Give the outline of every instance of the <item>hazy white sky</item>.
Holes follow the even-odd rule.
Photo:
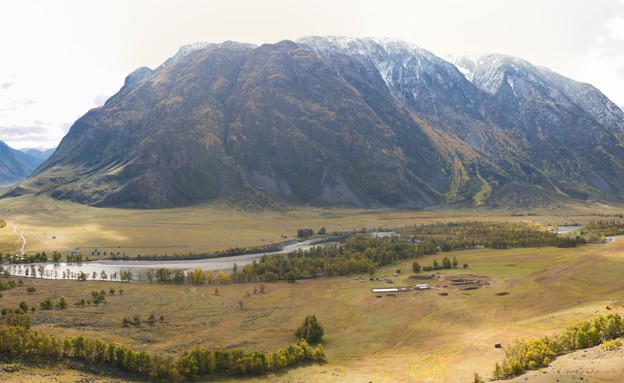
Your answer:
[[[485,53],[503,53],[518,56],[577,80],[593,84],[619,105],[624,105],[624,0],[387,0],[379,1],[351,0],[247,0],[208,1],[190,0],[43,0],[1,0],[0,6],[0,138],[14,148],[56,146],[73,122],[90,109],[100,105],[120,88],[126,75],[140,66],[156,67],[175,53],[181,45],[198,41],[219,42],[230,40],[260,44],[312,35],[329,35],[395,37],[414,43],[442,57],[466,52]]]

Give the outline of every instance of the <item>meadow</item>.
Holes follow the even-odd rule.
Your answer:
[[[264,294],[258,291],[259,283],[202,285],[49,280],[22,278],[23,284],[2,293],[0,308],[16,307],[22,302],[37,307],[45,298],[56,302],[62,294],[70,303],[69,309],[35,310],[32,327],[60,336],[86,335],[158,354],[177,355],[192,347],[239,347],[250,350],[272,351],[295,341],[293,333],[307,315],[314,313],[325,328],[324,344],[328,363],[306,365],[275,374],[245,379],[252,382],[471,382],[475,372],[489,378],[495,362],[503,359],[504,350],[495,348],[494,343],[508,344],[515,339],[550,335],[578,321],[609,312],[624,313],[624,280],[624,239],[607,244],[566,249],[551,247],[500,250],[480,249],[448,252],[470,266],[466,269],[441,270],[439,277],[425,281],[432,289],[391,294],[372,294],[372,287],[412,286],[423,281],[412,278],[411,261],[383,267],[375,273],[393,281],[370,281],[368,275],[359,275],[266,283]],[[0,230],[0,242],[6,248],[16,248],[20,239],[10,225],[21,227],[28,242],[27,250],[36,251],[50,245],[65,244],[68,248],[102,243],[123,248],[154,252],[182,235],[189,248],[213,250],[280,240],[283,233],[290,237],[300,227],[326,227],[328,231],[355,230],[364,227],[392,227],[443,220],[526,220],[551,223],[587,222],[599,216],[581,207],[567,215],[558,210],[529,217],[502,211],[431,211],[411,212],[306,209],[284,212],[246,212],[211,206],[198,209],[144,210],[98,209],[62,202],[35,199],[0,201],[0,214],[8,226]],[[46,374],[59,381],[75,381],[84,373],[66,366],[34,366],[25,373],[7,376],[8,381],[36,381]],[[106,294],[107,305],[76,307],[73,302],[91,298],[90,292],[115,288],[116,294]],[[453,286],[450,279],[480,279],[479,286]],[[124,381],[123,377],[88,375],[92,381]],[[429,265],[442,254],[418,257],[420,265]],[[124,325],[123,320],[141,318],[141,325]],[[602,214],[617,214],[617,209],[601,209]],[[145,322],[152,314],[157,320],[152,324]],[[27,287],[37,290],[29,294]]]

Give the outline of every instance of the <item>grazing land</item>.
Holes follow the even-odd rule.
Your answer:
[[[368,274],[267,283],[263,294],[256,290],[259,283],[235,283],[223,285],[202,285],[53,280],[22,278],[23,283],[2,293],[0,308],[16,308],[23,302],[38,309],[32,314],[34,328],[59,336],[83,335],[129,346],[137,351],[176,356],[193,347],[240,347],[247,350],[272,351],[294,342],[294,332],[307,315],[315,314],[325,329],[324,344],[329,363],[307,365],[265,376],[244,379],[253,382],[470,382],[475,372],[486,378],[492,375],[494,363],[503,359],[505,346],[517,338],[533,338],[555,333],[574,323],[599,314],[624,313],[624,239],[606,244],[563,249],[552,247],[513,249],[475,249],[418,257],[420,265],[428,265],[448,254],[470,267],[439,271],[439,278],[423,280],[413,278],[412,261],[385,266],[375,272],[382,280],[370,281]],[[35,198],[30,200],[15,199],[1,202],[0,213],[8,225],[0,230],[0,245],[7,251],[18,251],[23,243],[11,224],[23,230],[27,251],[64,250],[53,246],[63,244],[68,247],[115,246],[147,253],[161,253],[166,244],[183,242],[193,251],[262,244],[261,240],[279,242],[282,234],[292,237],[298,228],[308,227],[339,231],[358,230],[363,227],[397,227],[409,224],[451,220],[524,220],[555,224],[588,222],[599,217],[580,207],[568,215],[556,211],[532,216],[511,216],[510,212],[452,211],[407,212],[340,210],[324,211],[311,209],[282,212],[243,212],[207,207],[199,209],[144,210],[95,209],[74,204]],[[35,381],[125,381],[128,377],[96,371],[83,371],[77,362],[48,365],[43,361],[24,365],[5,358],[0,365],[0,377],[6,382]],[[426,282],[432,289],[388,294],[373,294],[372,287],[414,286]],[[115,294],[106,294],[106,304],[77,307],[74,302],[91,298],[91,291],[115,289]],[[45,300],[57,301],[64,295],[71,305],[66,309],[40,310],[39,303]],[[452,279],[479,280],[477,285],[452,285]],[[565,371],[587,376],[589,369],[568,366]],[[622,381],[624,372],[608,372],[609,382]],[[597,364],[612,364],[611,357],[595,358]],[[142,324],[123,324],[125,317],[132,321],[137,316]],[[606,208],[598,211],[609,216],[620,211]],[[563,356],[554,363],[568,363],[572,356]],[[147,323],[151,314],[157,319],[153,324]],[[502,343],[503,349],[494,348],[495,343]],[[236,380],[224,377],[223,382]]]

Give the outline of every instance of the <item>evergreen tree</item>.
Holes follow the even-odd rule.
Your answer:
[[[415,273],[417,273],[421,271],[421,267],[419,263],[416,261],[414,261],[412,265],[412,268]]]
[[[296,330],[295,335],[298,339],[304,339],[308,343],[318,343],[321,339],[324,334],[324,328],[319,324],[315,315],[310,315],[305,318],[304,324]]]

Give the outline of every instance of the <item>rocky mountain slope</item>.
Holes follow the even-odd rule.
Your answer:
[[[165,207],[187,205],[225,197],[238,204],[257,206],[283,202],[322,205],[420,207],[443,203],[502,206],[525,206],[569,198],[619,199],[624,190],[624,154],[623,150],[624,113],[592,86],[576,82],[517,58],[490,54],[476,59],[459,58],[452,64],[423,49],[395,39],[359,39],[332,37],[311,37],[257,47],[233,42],[186,46],[157,69],[140,68],[128,76],[122,89],[101,107],[88,112],[74,124],[53,155],[29,179],[7,195],[37,192],[99,206]]]

